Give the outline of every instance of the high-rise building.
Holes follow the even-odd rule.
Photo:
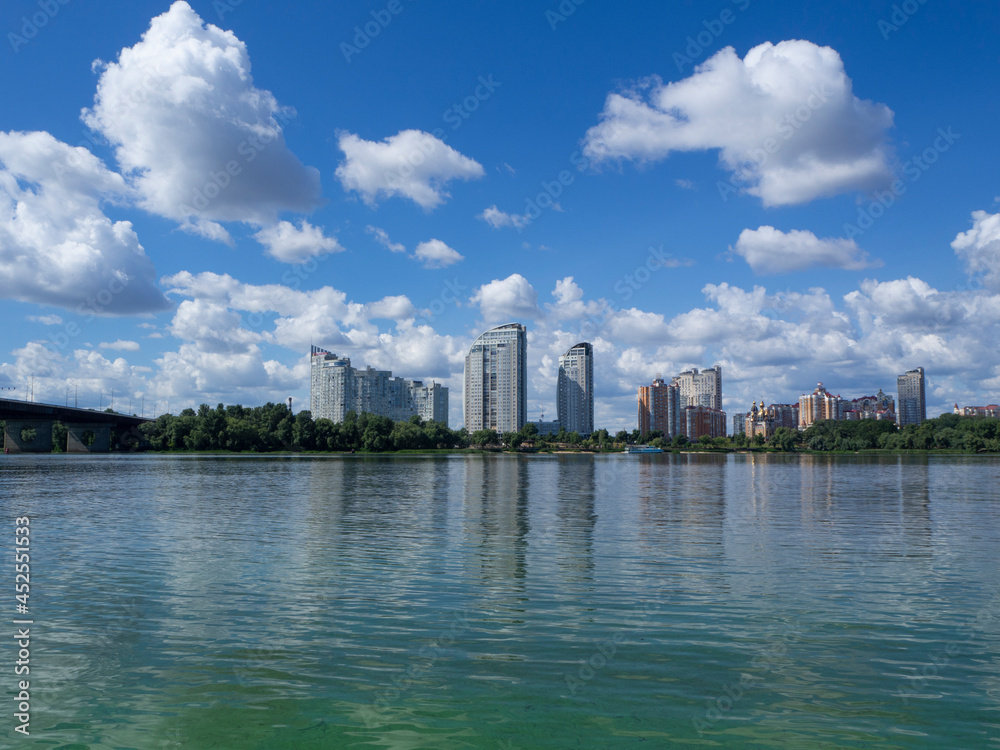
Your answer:
[[[912,424],[919,424],[926,419],[925,382],[924,370],[922,366],[898,376],[897,380],[898,392],[898,401],[897,422],[900,427]]]
[[[527,354],[526,329],[522,324],[513,323],[491,329],[480,335],[470,349],[465,362],[464,416],[466,429],[469,433],[490,428],[500,433],[518,431],[524,426],[527,420]]]
[[[435,421],[447,426],[448,422],[449,398],[448,388],[435,382],[426,385],[421,381],[413,381],[410,385],[410,389],[414,411],[425,421]]]
[[[718,410],[722,410],[722,369],[720,365],[699,372],[697,369],[683,372],[673,380],[678,383],[680,390],[681,406],[705,406]]]
[[[843,401],[840,396],[831,394],[824,388],[823,384],[819,383],[813,393],[801,396],[799,400],[799,429],[806,429],[816,421],[821,420],[839,420],[843,418]]]
[[[676,382],[666,383],[660,378],[656,378],[650,386],[643,386],[638,388],[638,427],[640,434],[646,434],[655,430],[660,432],[669,439],[682,433],[682,418],[679,386]]]
[[[404,421],[415,415],[448,425],[448,388],[433,382],[429,385],[392,376],[392,372],[379,370],[369,367],[364,370],[354,369],[348,357],[341,357],[314,346],[312,350],[311,385],[311,411],[314,419],[325,418],[337,423],[342,422],[348,412],[377,414],[398,421]]]
[[[734,413],[732,416],[732,433],[734,437],[740,434],[746,434],[746,419],[748,415],[747,413]]]
[[[569,432],[576,432],[582,435],[589,435],[594,430],[593,346],[589,343],[579,343],[559,358],[559,368],[557,392],[558,412],[558,420],[562,428]]]

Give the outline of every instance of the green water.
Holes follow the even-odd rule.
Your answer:
[[[980,456],[652,456],[230,457],[4,456],[0,468],[0,506],[12,540],[15,516],[31,517],[31,735],[13,733],[16,692],[14,625],[0,650],[5,697],[0,746],[62,748],[522,748],[1000,748],[1000,460]]]

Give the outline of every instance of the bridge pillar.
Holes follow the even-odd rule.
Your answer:
[[[7,419],[5,423],[4,436],[4,447],[6,453],[51,453],[53,445],[52,436],[54,420],[20,419]],[[28,441],[21,434],[30,429],[34,430],[34,437]]]
[[[67,453],[105,453],[111,450],[111,423],[71,423],[66,425],[67,429]]]

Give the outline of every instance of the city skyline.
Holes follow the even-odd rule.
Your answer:
[[[995,404],[1000,384],[1000,194],[995,173],[997,101],[980,93],[1000,76],[991,53],[1000,7],[919,3],[903,24],[891,23],[892,5],[829,9],[723,0],[726,18],[708,6],[580,4],[565,18],[545,3],[400,5],[384,27],[386,7],[140,0],[123,6],[56,4],[48,14],[33,0],[9,0],[0,16],[5,75],[0,83],[0,278],[0,387],[43,401],[94,407],[145,403],[147,413],[218,403],[307,402],[312,341],[377,369],[462,390],[465,354],[480,332],[512,319],[528,325],[527,414],[557,414],[558,358],[578,341],[591,342],[595,355],[594,426],[617,430],[635,425],[635,388],[660,374],[718,362],[726,370],[725,412],[745,411],[765,382],[776,401],[793,401],[819,380],[868,395],[918,364],[933,373],[924,396],[928,415],[950,412],[954,404]],[[448,421],[463,424],[463,405],[454,397]],[[371,23],[380,32],[356,45],[355,37]]]

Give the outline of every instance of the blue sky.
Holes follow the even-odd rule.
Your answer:
[[[490,325],[519,320],[529,328],[529,418],[554,416],[557,356],[582,339],[595,343],[598,423],[615,429],[635,427],[636,387],[691,367],[723,366],[725,408],[744,412],[753,398],[784,403],[823,384],[849,398],[894,388],[897,373],[925,366],[932,415],[953,405],[996,403],[1000,380],[1000,187],[996,180],[1000,8],[982,2],[761,3],[745,0],[708,3],[488,2],[263,3],[256,1],[102,3],[9,0],[0,15],[0,316],[0,382],[22,398],[33,379],[35,400],[104,405],[161,413],[207,402],[256,404],[291,396],[307,407],[310,342],[401,376],[437,380],[451,387],[451,425],[461,426],[462,360],[473,338]]]

